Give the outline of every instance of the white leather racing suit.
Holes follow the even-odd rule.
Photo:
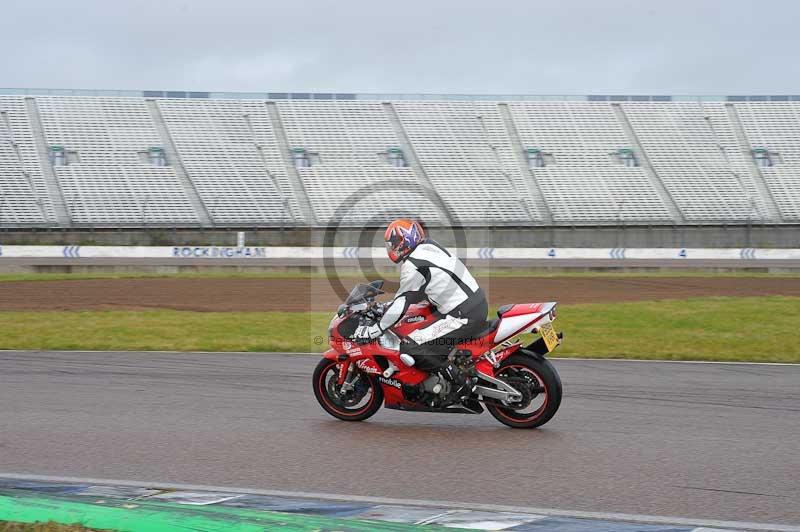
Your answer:
[[[458,258],[432,240],[426,240],[418,245],[402,263],[399,288],[393,301],[386,306],[381,320],[360,333],[376,337],[397,323],[407,310],[410,304],[427,299],[433,304],[441,319],[424,328],[414,331],[408,338],[414,342],[405,348],[406,352],[412,350],[419,361],[422,352],[434,354],[440,358],[446,357],[454,344],[469,338],[472,333],[485,326],[488,307],[485,295],[465,266]],[[436,365],[429,358],[426,365]]]

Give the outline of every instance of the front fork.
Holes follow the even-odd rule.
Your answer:
[[[338,373],[337,384],[341,386],[344,384],[347,378],[352,372],[352,363],[348,360],[344,360],[338,364]]]
[[[359,380],[361,375],[360,372],[355,372],[355,366],[349,361],[343,361],[339,366],[337,382],[341,388],[341,392],[346,392],[351,391]]]

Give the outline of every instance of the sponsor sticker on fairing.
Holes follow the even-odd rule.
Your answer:
[[[402,386],[401,382],[396,379],[390,378],[386,378],[382,376],[378,377],[378,379],[381,382],[390,386],[400,389]]]
[[[345,351],[346,354],[352,356],[361,355],[362,353],[361,349],[359,345],[354,343],[347,340],[343,340],[342,343],[342,347]]]
[[[380,370],[371,363],[369,359],[361,359],[356,362],[357,367],[362,371],[369,374],[379,374]]]

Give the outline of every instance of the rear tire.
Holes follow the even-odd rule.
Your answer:
[[[550,362],[546,359],[521,353],[515,353],[503,362],[496,372],[495,377],[503,380],[504,370],[512,370],[530,380],[535,381],[534,385],[541,389],[537,397],[544,395],[544,403],[532,412],[523,412],[525,408],[515,409],[511,406],[506,406],[499,403],[486,403],[487,410],[500,422],[512,428],[536,428],[548,422],[555,414],[559,408],[562,396],[562,387],[559,375]]]
[[[324,410],[331,415],[345,421],[362,421],[374,415],[381,408],[384,398],[382,388],[376,379],[361,372],[361,378],[368,388],[364,394],[366,400],[365,404],[347,405],[341,396],[335,396],[337,385],[335,381],[338,375],[337,362],[329,359],[323,358],[318,364],[313,374],[313,386],[315,397]]]

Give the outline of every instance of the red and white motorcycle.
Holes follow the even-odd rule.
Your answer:
[[[314,370],[313,385],[316,398],[325,411],[341,420],[360,421],[369,418],[383,407],[402,410],[478,414],[483,412],[483,404],[498,421],[515,428],[532,428],[541,426],[554,416],[561,402],[562,387],[558,372],[544,356],[561,344],[562,335],[554,330],[552,323],[556,318],[556,302],[505,305],[498,310],[498,318],[487,323],[486,328],[467,342],[454,346],[448,357],[468,379],[470,392],[466,393],[436,373],[429,373],[414,367],[414,357],[401,352],[401,344],[411,332],[437,320],[427,302],[410,306],[407,312],[393,328],[369,343],[359,344],[349,338],[357,326],[379,320],[384,306],[374,299],[382,293],[382,280],[356,286],[331,320],[329,330],[330,347]],[[520,337],[530,333],[538,335],[537,339],[524,346]]]

